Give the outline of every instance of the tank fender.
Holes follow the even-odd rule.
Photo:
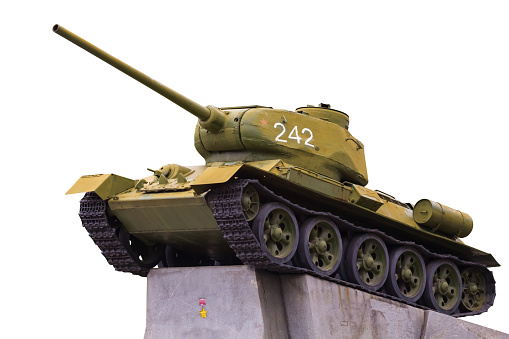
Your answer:
[[[66,193],[67,194],[94,192],[103,200],[107,200],[115,195],[135,186],[136,181],[114,174],[98,174],[96,175],[86,175],[81,177],[77,181]]]
[[[196,192],[199,193],[206,192],[204,191],[208,190],[209,185],[225,183],[236,174],[243,164],[225,165],[224,164],[219,166],[212,166],[208,167],[193,181],[191,185]]]
[[[278,166],[284,164],[280,159],[269,160],[257,161],[246,163],[237,162],[233,163],[221,163],[223,162],[213,163],[202,172],[191,184],[196,193],[201,194],[208,190],[212,185],[225,183],[237,174],[241,168],[248,168],[257,170],[261,173],[265,172],[269,172]]]

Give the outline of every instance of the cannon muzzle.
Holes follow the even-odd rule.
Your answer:
[[[226,118],[225,114],[220,110],[213,106],[209,106],[205,107],[197,103],[164,85],[116,58],[99,48],[57,24],[53,26],[53,31],[68,40],[119,70],[163,96],[194,115],[200,120],[200,125],[211,132],[217,132],[221,130],[225,124]]]

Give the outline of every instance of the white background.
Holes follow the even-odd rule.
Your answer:
[[[363,2],[354,6],[335,1],[302,2],[298,1],[165,1],[78,1],[10,1],[0,6],[1,62],[1,184],[2,240],[1,301],[3,313],[0,336],[6,338],[52,337],[141,338],[145,330],[146,279],[113,271],[87,235],[77,216],[80,196],[63,196],[82,174],[113,173],[135,179],[149,175],[145,168],[156,168],[167,163],[198,165],[205,163],[193,148],[194,118],[170,102],[53,33],[50,28],[57,23],[203,105],[228,106],[257,104],[292,110],[300,106],[326,102],[350,115],[350,132],[364,143],[370,181],[368,187],[384,191],[412,204],[421,198],[429,198],[472,215],[475,229],[465,241],[472,246],[493,254],[502,266],[493,270],[498,283],[497,298],[488,313],[465,319],[509,333],[506,314],[509,304],[508,174],[507,147],[509,56],[507,38],[509,32],[508,7],[505,1],[430,1],[421,4],[405,1]]]

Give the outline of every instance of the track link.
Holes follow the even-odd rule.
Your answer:
[[[87,192],[80,202],[80,210],[79,214],[83,225],[94,242],[99,248],[109,264],[113,266],[118,271],[127,272],[145,277],[147,276],[149,269],[141,267],[136,263],[123,246],[118,238],[115,228],[111,225],[106,212],[107,206],[107,202],[102,200],[95,192]]]

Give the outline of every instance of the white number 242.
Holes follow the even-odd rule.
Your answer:
[[[274,124],[274,128],[282,127],[282,132],[278,135],[276,136],[275,141],[283,142],[285,143],[289,141],[281,138],[285,137],[284,136],[286,132],[286,126],[279,122]],[[298,130],[296,125],[290,132],[290,133],[287,138],[289,139],[296,140],[298,144],[300,144],[302,139],[299,135]],[[303,128],[301,132],[304,135],[308,134],[310,136],[304,141],[304,145],[312,147],[316,147],[309,142],[313,139],[313,134],[311,130],[307,128]]]

